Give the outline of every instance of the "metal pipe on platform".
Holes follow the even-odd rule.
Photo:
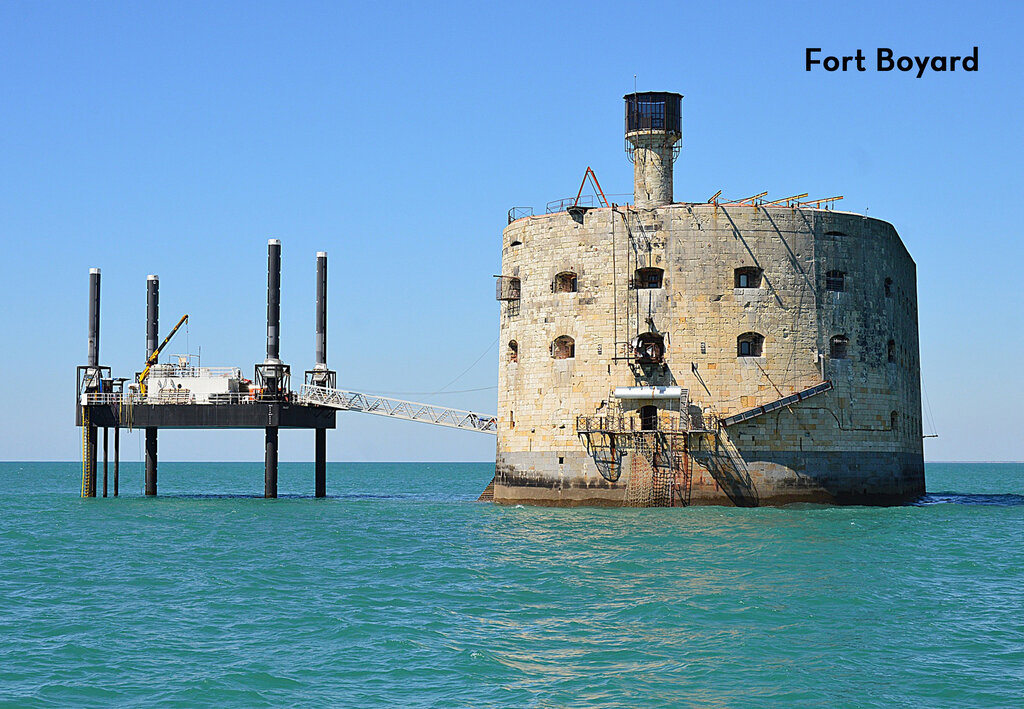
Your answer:
[[[159,276],[150,274],[147,278],[147,324],[146,347],[146,360],[150,357],[157,348],[159,343]]]
[[[266,427],[265,432],[265,498],[277,498],[278,466],[278,427]]]
[[[156,350],[159,345],[159,276],[150,274],[147,278],[147,321],[146,354],[147,360]],[[145,496],[157,496],[158,428],[145,428]]]
[[[317,252],[316,314],[316,334],[315,367],[320,368],[326,368],[327,352],[327,252]]]
[[[315,362],[314,369],[319,370],[327,370],[327,252],[317,252],[316,316]],[[319,498],[326,497],[326,429],[315,428],[314,497]]]
[[[90,268],[89,275],[90,286],[89,293],[89,307],[87,363],[90,368],[88,372],[88,387],[99,389],[101,382],[100,370],[98,370],[99,354],[101,273],[99,268]],[[95,497],[97,485],[97,426],[87,424],[85,433],[86,437],[85,447],[86,455],[86,497]]]
[[[98,366],[99,358],[100,312],[100,284],[101,274],[99,268],[90,268],[89,322],[88,357],[87,364],[92,367]]]
[[[270,239],[268,243],[268,285],[267,308],[267,363],[276,363],[280,362],[279,336],[280,324],[280,280],[281,258],[281,242],[277,239]]]

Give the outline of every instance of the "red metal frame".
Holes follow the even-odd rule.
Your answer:
[[[588,177],[592,179],[593,184],[605,207],[611,207],[597,179],[596,175],[590,166],[588,166],[577,195],[574,202],[573,206],[577,206]]]

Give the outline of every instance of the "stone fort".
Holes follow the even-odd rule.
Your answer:
[[[792,503],[893,504],[923,495],[924,485],[915,264],[892,224],[834,208],[835,201],[766,200],[763,195],[735,201],[674,202],[673,169],[681,138],[681,95],[650,91],[625,96],[625,145],[634,167],[634,203],[610,204],[600,191],[593,207],[574,202],[541,215],[511,213],[502,235],[502,269],[496,285],[501,308],[495,502],[555,505],[676,506],[695,504],[772,505]]]

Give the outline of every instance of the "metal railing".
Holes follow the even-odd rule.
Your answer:
[[[355,392],[303,384],[297,399],[299,403],[321,405],[343,410],[358,411],[396,418],[485,433],[497,434],[497,418],[493,415],[448,408]]]
[[[533,207],[513,207],[508,210],[508,224],[523,218],[534,216],[534,211]]]
[[[192,366],[193,365],[182,366],[173,364],[157,364],[150,368],[147,378],[151,380],[165,377],[180,378],[220,377],[229,378],[242,378],[241,368],[228,366],[216,367]]]
[[[577,416],[576,423],[577,434],[590,433],[637,433],[647,431],[657,431],[671,433],[685,433],[691,430],[689,415],[682,412],[658,411],[656,419],[643,419],[639,415],[619,414],[613,414],[594,416]]]
[[[109,393],[83,393],[80,403],[85,406],[110,405],[170,405],[199,403],[213,405],[236,404],[250,404],[260,401],[260,392],[237,392],[208,394],[208,400],[203,402],[196,402],[194,392],[169,392],[152,392],[144,397],[139,392]]]

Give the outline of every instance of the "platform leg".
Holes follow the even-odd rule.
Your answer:
[[[118,498],[119,484],[119,434],[120,428],[115,426],[114,441],[114,451],[113,474],[113,496]]]
[[[278,427],[266,427],[265,432],[265,498],[277,498],[278,494]]]
[[[103,431],[103,496],[104,498],[108,497],[108,440],[109,428],[104,426]]]
[[[315,498],[322,498],[326,496],[326,429],[318,427],[315,431]]]
[[[148,497],[157,495],[157,444],[158,440],[157,435],[158,429],[154,428],[146,428],[145,441],[145,493]]]
[[[87,461],[87,474],[86,497],[96,497],[97,457],[97,427],[91,425],[87,427],[87,436],[86,447],[88,460]]]

